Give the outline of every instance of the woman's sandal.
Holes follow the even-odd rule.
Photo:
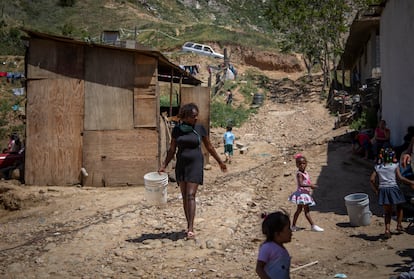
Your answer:
[[[398,233],[399,232],[403,232],[404,230],[403,226],[401,225],[397,225],[396,229]]]
[[[195,237],[195,233],[191,231],[188,231],[187,234],[187,239],[194,239]]]
[[[391,237],[391,232],[389,231],[385,231],[384,236],[385,239],[390,239]]]

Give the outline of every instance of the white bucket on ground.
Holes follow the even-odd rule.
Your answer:
[[[372,214],[369,208],[369,198],[367,194],[363,193],[354,193],[344,197],[348,215],[349,216],[350,224],[354,226],[366,226],[370,224]]]
[[[168,174],[166,173],[151,172],[144,175],[145,191],[145,198],[148,203],[154,205],[165,203],[167,202],[167,194],[168,178]]]

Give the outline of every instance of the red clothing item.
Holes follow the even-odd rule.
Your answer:
[[[386,139],[386,135],[385,130],[380,128],[376,128],[375,130],[375,134],[377,139],[384,140]]]
[[[360,146],[363,146],[365,143],[370,142],[370,138],[367,134],[361,133],[360,132],[357,136],[357,139]]]

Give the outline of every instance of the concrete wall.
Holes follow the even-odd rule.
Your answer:
[[[391,143],[394,145],[400,145],[406,132],[407,127],[414,124],[414,50],[414,0],[389,0],[381,16],[380,27],[381,40],[380,44],[381,54],[381,64],[382,78],[381,82],[382,96],[382,118],[386,120],[389,128],[391,129]]]

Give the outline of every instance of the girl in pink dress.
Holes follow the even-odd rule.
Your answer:
[[[298,153],[295,157],[296,161],[296,165],[298,169],[296,173],[297,185],[297,190],[289,196],[289,200],[297,205],[297,209],[294,215],[292,223],[292,231],[296,231],[300,229],[296,225],[297,220],[302,210],[304,210],[306,219],[307,219],[311,226],[311,231],[321,232],[325,230],[318,226],[313,222],[313,221],[310,215],[310,206],[314,206],[316,204],[312,196],[312,190],[318,186],[312,184],[309,174],[306,171],[307,161],[305,157]]]

